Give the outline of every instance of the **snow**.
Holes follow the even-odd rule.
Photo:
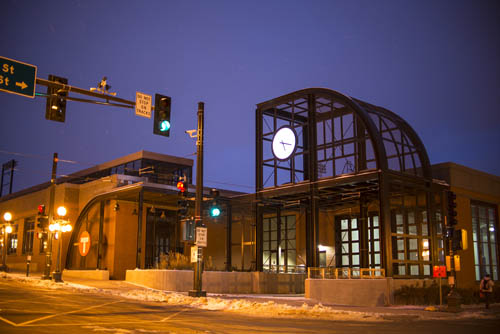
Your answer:
[[[158,302],[207,310],[229,312],[251,316],[324,319],[343,321],[385,321],[399,317],[407,317],[431,319],[449,319],[449,312],[444,317],[442,312],[422,312],[416,314],[411,311],[423,311],[423,307],[408,306],[390,307],[397,313],[383,310],[388,308],[379,308],[374,312],[367,312],[351,311],[325,306],[321,304],[309,305],[304,302],[301,306],[290,305],[285,302],[294,300],[297,305],[298,298],[292,297],[281,297],[271,296],[263,298],[275,300],[255,301],[263,296],[247,295],[216,295],[198,298],[188,296],[181,293],[157,290],[145,287],[139,287],[127,286],[127,288],[99,288],[67,282],[61,283],[56,283],[50,280],[42,280],[37,277],[26,277],[19,274],[8,273],[0,276],[4,279],[17,281],[32,286],[55,290],[62,289],[84,293],[108,294],[134,300]],[[481,311],[469,312],[454,314],[454,319],[473,318],[482,319],[495,317],[495,314],[487,313]],[[442,313],[438,317],[437,313]]]

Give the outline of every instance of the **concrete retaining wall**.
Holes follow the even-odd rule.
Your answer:
[[[356,306],[377,306],[392,305],[394,302],[394,291],[405,285],[410,286],[428,286],[432,284],[433,279],[398,279],[386,278],[384,279],[306,279],[305,284],[305,297],[327,304],[355,305]]]
[[[69,277],[80,278],[84,279],[105,280],[109,280],[109,271],[107,270],[71,270],[65,269],[62,274],[62,278]]]
[[[305,284],[305,297],[327,304],[353,305],[360,306],[382,306],[392,304],[392,278],[385,279],[306,279]]]
[[[296,294],[304,292],[304,286],[305,274],[281,274],[257,272],[225,272],[207,271],[203,273],[203,290],[212,293],[253,294],[251,293],[264,294]],[[186,270],[127,270],[126,275],[126,281],[157,289],[171,291],[190,291],[193,287],[193,272]]]
[[[188,291],[193,289],[193,271],[187,270],[126,270],[126,281],[155,289],[171,291]]]
[[[26,272],[27,267],[27,263],[25,262],[21,262],[23,263],[7,263],[7,265],[10,271],[21,272]],[[39,263],[33,262],[31,263],[30,264],[30,271],[31,273],[38,272],[39,269],[38,264]]]

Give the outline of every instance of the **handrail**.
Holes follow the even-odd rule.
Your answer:
[[[323,279],[360,279],[358,278],[367,279],[374,279],[385,278],[385,269],[379,268],[346,268],[324,267],[308,267],[308,278],[311,279],[311,278],[316,279],[318,278]]]

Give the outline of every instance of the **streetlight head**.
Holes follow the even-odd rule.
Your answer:
[[[66,216],[67,212],[67,209],[63,206],[59,206],[57,210],[57,214],[61,217],[62,217]]]
[[[5,212],[4,216],[3,217],[5,221],[10,222],[12,219],[12,214],[9,212]]]

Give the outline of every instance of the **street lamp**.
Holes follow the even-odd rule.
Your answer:
[[[7,250],[8,234],[12,233],[12,228],[10,224],[10,223],[12,219],[12,215],[9,211],[4,213],[3,218],[5,222],[3,228],[3,233],[4,237],[3,244],[3,258],[2,265],[0,269],[1,270],[7,272],[8,268],[6,264]]]
[[[61,267],[61,259],[62,237],[62,232],[68,232],[72,230],[72,226],[69,224],[69,220],[65,220],[64,218],[66,215],[67,211],[64,206],[60,206],[57,209],[58,220],[57,218],[54,223],[50,224],[49,227],[50,232],[55,233],[57,239],[59,244],[57,256],[56,267],[55,271],[53,273],[53,278],[55,282],[63,282],[62,278]]]

